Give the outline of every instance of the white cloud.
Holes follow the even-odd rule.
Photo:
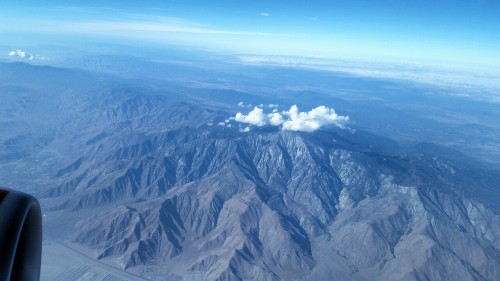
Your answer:
[[[240,101],[237,105],[237,106],[242,108],[246,107],[250,108],[254,106],[250,103],[248,104],[246,104],[242,101]],[[256,105],[262,107],[263,107],[262,103],[261,105]]]
[[[262,108],[268,107],[266,108],[277,108],[281,105],[277,104],[264,104],[262,103],[255,106]],[[253,105],[251,104],[246,104],[242,101],[241,101],[237,103],[237,106],[241,108],[248,107],[253,107]]]
[[[267,115],[268,119],[270,125],[277,126],[278,126],[284,123],[283,117],[280,113],[276,112],[275,112]]]
[[[29,53],[26,52],[19,49],[18,50],[12,51],[7,54],[12,57],[16,57],[26,59],[32,60],[36,57],[33,54]]]
[[[37,23],[39,27],[38,29],[47,32],[89,33],[98,34],[118,34],[125,35],[138,32],[149,33],[176,33],[197,34],[220,35],[253,36],[274,37],[272,36],[283,37],[288,37],[288,34],[277,34],[265,32],[217,29],[206,27],[200,24],[192,23],[188,21],[170,20],[156,20],[147,18],[143,20],[129,21],[78,21],[70,22],[48,21],[44,21]]]
[[[307,112],[300,112],[297,106],[293,105],[288,111],[278,112],[275,108],[272,113],[265,114],[262,108],[256,107],[246,115],[239,112],[233,117],[230,119],[241,123],[245,123],[257,126],[271,125],[274,126],[282,126],[283,130],[310,132],[314,131],[326,125],[334,125],[343,128],[345,123],[349,120],[350,117],[338,115],[334,109],[323,106],[317,107]]]
[[[260,15],[264,17],[269,17],[270,15],[270,13],[265,12],[261,12]]]
[[[419,62],[404,62],[353,60],[342,60],[318,56],[297,57],[289,56],[239,56],[241,62],[249,64],[280,66],[303,69],[310,69],[340,73],[347,73],[362,77],[367,77],[397,79],[447,87],[456,88],[466,91],[471,94],[470,98],[493,101],[499,99],[500,79],[500,71],[486,68],[476,68],[469,66],[434,64]]]
[[[246,128],[238,130],[241,132],[249,132],[250,131],[250,127],[248,125]]]
[[[315,108],[308,112],[299,112],[297,105],[293,105],[288,112],[285,111],[282,113],[290,118],[283,123],[283,129],[288,130],[310,132],[314,131],[325,125],[335,125],[340,127],[344,127],[344,123],[348,121],[349,118],[346,116],[341,116],[336,113],[334,109],[328,108],[324,106],[320,106]]]
[[[252,124],[252,125],[261,126],[266,125],[267,121],[267,116],[263,113],[263,109],[258,107],[256,107],[251,111],[250,111],[248,115],[245,115],[239,112],[234,116],[236,117],[232,117],[232,119],[238,122]]]

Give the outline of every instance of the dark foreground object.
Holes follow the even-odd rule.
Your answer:
[[[33,197],[24,193],[4,188],[0,188],[0,281],[38,281],[40,277],[41,256],[42,234],[42,227],[40,206],[37,200]]]

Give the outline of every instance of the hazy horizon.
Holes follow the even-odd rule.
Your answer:
[[[423,62],[494,66],[500,65],[500,37],[498,33],[500,26],[500,2],[491,0],[479,1],[394,1],[388,0],[372,2],[362,1],[316,1],[307,3],[300,1],[274,1],[270,2],[242,1],[140,1],[108,1],[104,3],[95,1],[4,1],[0,2],[0,45],[34,45],[47,44],[68,45],[89,42],[125,43],[138,46],[142,44],[161,47],[170,45],[189,46],[202,50],[246,54],[324,57],[342,59],[419,61]]]

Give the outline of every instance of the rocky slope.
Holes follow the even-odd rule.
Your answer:
[[[312,134],[282,131],[276,128],[257,128],[248,133],[241,133],[237,129],[205,124],[220,117],[215,113],[186,104],[177,104],[175,116],[184,116],[190,126],[181,124],[179,119],[162,129],[145,131],[140,122],[129,132],[99,134],[87,142],[81,157],[57,173],[64,183],[50,191],[48,196],[57,198],[49,208],[77,212],[103,206],[117,206],[114,210],[79,221],[71,239],[94,250],[98,259],[116,259],[123,268],[132,270],[143,265],[157,265],[162,273],[182,275],[191,271],[199,272],[209,280],[320,280],[333,276],[346,280],[494,280],[500,275],[500,217],[492,207],[499,197],[494,180],[499,175],[485,171],[483,177],[492,181],[480,182],[478,171],[446,153],[429,153],[421,147],[406,148],[388,140],[361,132],[333,129]]]

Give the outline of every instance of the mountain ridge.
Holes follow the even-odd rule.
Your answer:
[[[323,140],[326,132],[312,137],[308,134],[262,128],[259,132],[237,133],[237,137],[213,138],[212,128],[200,127],[174,131],[180,135],[166,133],[160,138],[150,138],[127,153],[120,147],[106,161],[119,161],[123,157],[129,160],[141,159],[135,167],[126,170],[133,174],[148,164],[153,167],[164,165],[163,172],[149,172],[139,178],[149,178],[151,173],[162,176],[163,182],[171,184],[161,192],[152,190],[150,182],[129,181],[127,185],[140,187],[149,191],[129,190],[123,196],[130,201],[118,210],[77,223],[74,241],[97,250],[97,258],[119,257],[121,267],[129,269],[152,262],[178,265],[181,261],[184,269],[204,272],[209,280],[249,279],[259,275],[263,280],[305,278],[318,274],[315,268],[327,267],[315,259],[312,250],[316,240],[329,238],[332,253],[350,263],[343,268],[338,268],[338,272],[349,272],[349,278],[361,280],[378,266],[388,270],[377,270],[379,277],[402,274],[393,264],[405,264],[401,267],[407,271],[403,277],[418,280],[420,271],[426,270],[438,278],[436,266],[420,256],[420,269],[404,263],[413,255],[395,255],[398,250],[418,241],[428,246],[426,250],[451,258],[460,244],[448,243],[444,246],[443,232],[471,245],[493,263],[475,264],[464,251],[450,264],[445,264],[441,269],[462,268],[461,277],[467,276],[472,280],[485,278],[477,272],[483,267],[489,268],[484,274],[499,274],[493,269],[498,263],[495,257],[499,250],[498,235],[494,233],[479,233],[481,220],[498,220],[498,215],[480,216],[480,220],[472,222],[471,215],[480,213],[484,207],[465,198],[459,200],[460,193],[447,193],[426,184],[456,186],[452,165],[443,159],[435,158],[431,174],[419,171],[422,165],[428,166],[429,157],[410,159],[363,151],[349,150]],[[92,198],[96,192],[81,196],[75,211],[103,204],[115,204],[121,200],[96,201],[94,205],[81,204],[83,198]],[[95,237],[114,237],[104,243],[91,238],[93,232],[102,233],[103,228],[111,233]],[[153,143],[163,145],[164,150],[152,150],[151,139],[162,140]],[[474,240],[479,239],[482,246],[488,245],[486,253]],[[91,160],[105,167],[111,166],[106,162]],[[121,224],[133,217],[135,222],[130,225]],[[433,221],[438,219],[447,223],[443,226]],[[175,171],[175,175],[165,176],[166,171]],[[228,128],[217,128],[218,134]],[[191,244],[200,246],[195,252]],[[161,197],[151,201],[151,195]],[[369,250],[359,245],[371,245]],[[142,201],[134,204],[130,199]],[[116,186],[121,187],[119,177]],[[463,270],[463,262],[469,264]],[[350,136],[355,140],[356,132]],[[413,184],[405,187],[404,182]],[[425,174],[441,176],[436,178]],[[124,237],[116,242],[116,237]]]
[[[77,244],[96,259],[139,275],[147,268],[157,277],[179,279],[195,272],[207,280],[325,280],[334,276],[343,280],[496,280],[500,273],[499,172],[455,150],[438,145],[420,142],[402,143],[363,129],[359,124],[348,124],[349,129],[326,127],[311,133],[287,131],[268,126],[251,126],[250,132],[242,132],[243,126],[229,118],[242,108],[229,104],[221,105],[228,96],[232,102],[251,95],[256,101],[262,97],[234,91],[218,92],[212,89],[201,91],[157,86],[166,84],[136,85],[135,81],[101,76],[78,70],[66,75],[63,69],[53,69],[44,75],[42,67],[0,64],[0,68],[15,68],[9,77],[0,75],[3,91],[2,116],[17,123],[4,124],[0,157],[2,181],[27,184],[27,189],[40,199],[45,215],[46,235],[51,239]],[[21,71],[29,67],[28,76],[41,76],[25,84]],[[212,91],[218,100],[210,100]],[[32,124],[27,128],[16,124]]]

